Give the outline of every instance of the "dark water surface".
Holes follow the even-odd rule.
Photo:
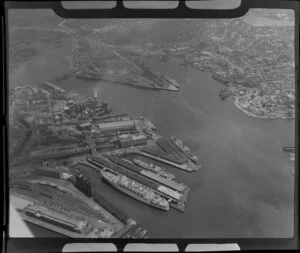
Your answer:
[[[174,62],[160,62],[147,59],[149,66],[162,72],[177,80],[181,86],[181,92],[153,91],[139,89],[127,86],[103,82],[88,82],[77,79],[67,81],[61,84],[62,89],[75,89],[85,94],[92,95],[95,89],[99,89],[99,95],[117,113],[126,113],[147,117],[157,128],[158,133],[165,135],[176,135],[183,139],[198,155],[200,162],[203,166],[198,172],[192,173],[185,172],[175,169],[170,169],[179,182],[183,182],[192,189],[185,213],[181,213],[173,209],[168,212],[157,210],[128,197],[105,184],[98,185],[102,191],[115,204],[139,223],[149,230],[151,238],[194,238],[287,237],[292,236],[293,226],[293,200],[294,178],[291,173],[290,168],[293,164],[282,150],[282,146],[294,146],[294,121],[278,120],[263,120],[250,118],[235,108],[230,99],[226,101],[219,100],[218,95],[223,86],[211,78],[210,73],[204,73],[193,68],[181,66]]]

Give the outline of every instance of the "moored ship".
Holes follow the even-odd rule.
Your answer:
[[[138,200],[146,204],[157,208],[163,210],[169,210],[169,202],[156,193],[151,189],[123,175],[117,174],[116,174],[106,171],[101,171],[101,174],[104,180],[117,189],[122,192],[137,200]]]
[[[191,160],[195,163],[199,162],[198,161],[198,160],[197,156],[190,150],[190,148],[185,145],[182,140],[181,140],[174,136],[171,136],[170,138],[173,143],[178,148]]]
[[[172,180],[176,177],[172,174],[164,171],[164,169],[151,163],[150,164],[138,159],[133,159],[134,163],[143,168],[151,171],[154,172],[159,175],[167,179]]]

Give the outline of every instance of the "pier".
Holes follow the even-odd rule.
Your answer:
[[[134,172],[123,167],[117,165],[113,163],[102,158],[100,158],[96,160],[92,159],[87,159],[88,163],[94,164],[93,168],[94,169],[98,172],[102,170],[106,170],[123,175],[127,176],[127,177],[144,185],[150,188],[167,200],[170,200],[169,203],[170,206],[179,211],[184,212],[185,210],[185,203],[187,200],[189,193],[190,189],[187,187],[179,193],[183,196],[178,200],[168,194],[165,193],[161,191],[161,187],[164,185],[159,182],[149,178],[142,174],[137,173],[139,172]],[[94,166],[98,166],[101,168],[95,168]]]
[[[147,153],[138,151],[135,151],[131,153],[133,153],[147,157],[152,159],[155,160],[159,161],[168,165],[170,165],[178,169],[184,170],[190,172],[191,172],[195,170],[187,166],[187,164],[183,164],[181,165],[170,161],[163,158],[158,157]],[[130,153],[129,151],[128,153]]]

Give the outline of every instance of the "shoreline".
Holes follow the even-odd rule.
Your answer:
[[[258,119],[274,120],[278,119],[287,120],[292,120],[296,117],[290,118],[282,116],[265,116],[257,115],[248,111],[241,106],[238,102],[237,99],[233,99],[234,101],[233,103],[235,106],[237,108],[242,112],[246,114],[249,118],[250,117]],[[212,79],[216,80],[218,82],[228,88],[229,86],[228,84],[221,80],[217,78],[215,78],[214,73],[213,73],[209,70],[203,69],[193,65],[194,64],[190,64],[192,67],[202,71],[202,72],[206,72],[210,73]]]
[[[276,120],[277,119],[289,120],[289,118],[277,116],[278,117],[274,116],[263,116],[257,115],[246,110],[238,103],[237,98],[236,100],[235,98],[233,103],[235,106],[237,108],[242,112],[246,114],[248,116],[253,118],[262,119]]]

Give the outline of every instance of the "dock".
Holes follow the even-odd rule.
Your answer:
[[[156,144],[165,152],[171,154],[178,159],[179,159],[183,160],[187,162],[187,159],[183,152],[178,149],[170,140],[169,138],[163,137],[157,140],[156,139]]]
[[[21,213],[21,216],[24,220],[39,226],[50,230],[63,235],[73,238],[90,238],[88,235],[81,233],[78,234],[62,228],[40,220],[30,217],[23,213]]]
[[[170,206],[177,210],[181,212],[184,212],[186,207],[185,203],[187,202],[189,196],[190,190],[190,188],[186,188],[182,194],[183,196],[181,200],[176,203],[173,202],[169,203]]]
[[[195,170],[189,167],[185,164],[183,164],[181,165],[170,161],[163,158],[158,157],[147,153],[145,152],[135,152],[136,154],[144,156],[152,159],[155,160],[159,161],[168,165],[170,165],[176,168],[190,172],[194,171]]]
[[[108,158],[112,160],[111,161],[123,167],[139,174],[146,177],[151,179],[152,180],[162,184],[168,187],[181,193],[182,192],[183,192],[185,188],[188,188],[174,181],[170,180],[168,180],[150,171],[140,167],[128,161],[126,161],[122,159],[115,156],[112,156]]]
[[[150,178],[136,171],[135,172],[124,167],[116,164],[103,158],[97,157],[92,157],[90,160],[90,157],[87,161],[92,164],[101,168],[95,170],[97,171],[102,170],[106,170],[120,174],[124,175],[133,180],[138,182],[143,185],[150,188],[160,195],[164,198],[171,201],[169,203],[171,207],[180,211],[183,212],[185,211],[185,201],[187,200],[189,192],[189,188],[187,187],[179,193],[183,196],[178,200],[167,192],[162,191],[162,188],[166,187],[171,191],[173,190],[165,186],[161,183],[152,178]]]

